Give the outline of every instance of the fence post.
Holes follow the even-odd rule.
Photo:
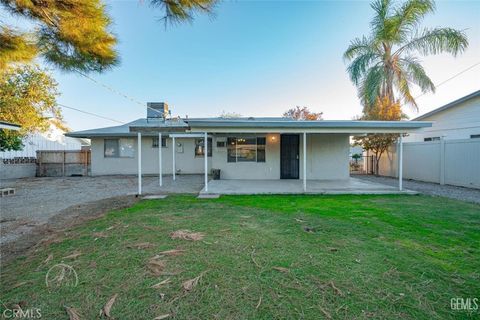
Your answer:
[[[63,157],[62,168],[63,177],[65,177],[65,169],[66,153],[64,149],[63,153]]]
[[[38,177],[42,176],[42,153],[38,150],[36,151],[37,165],[36,176]]]
[[[439,181],[441,185],[444,185],[445,183],[445,151],[446,143],[443,135],[440,139],[440,177]]]

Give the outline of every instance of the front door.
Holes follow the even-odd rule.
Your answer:
[[[299,135],[295,134],[281,134],[281,146],[280,150],[281,156],[280,162],[281,172],[281,179],[299,179]]]

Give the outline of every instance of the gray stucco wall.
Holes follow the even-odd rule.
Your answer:
[[[347,179],[349,175],[349,134],[307,134],[307,179]],[[227,148],[216,148],[216,138],[226,139],[227,135],[216,134],[213,138],[212,156],[209,160],[209,168],[221,169],[221,179],[280,179],[280,134],[249,134],[243,135],[237,134],[228,136],[243,137],[266,137],[266,161],[262,163],[258,162],[243,162],[231,163],[227,162]],[[137,160],[136,155],[132,158],[104,158],[104,144],[103,139],[92,139],[92,162],[91,167],[92,175],[125,174],[137,174]],[[191,138],[177,139],[175,143],[181,143],[183,148],[177,148],[176,157],[176,169],[186,174],[199,174],[204,172],[204,157],[194,157],[195,139]],[[142,174],[158,174],[158,148],[152,148],[152,137],[142,137]],[[167,138],[167,147],[162,149],[163,155],[163,174],[172,174],[172,140]],[[300,178],[303,178],[303,135],[300,133]],[[136,151],[136,137],[134,143]]]
[[[349,149],[350,147],[348,134],[312,134],[307,136],[307,179],[324,180],[349,179]],[[302,176],[303,169],[301,166],[301,178]],[[301,151],[301,157],[303,157],[303,153]]]
[[[91,172],[93,176],[98,175],[127,174],[137,174],[137,139],[134,138],[135,155],[131,158],[104,158],[104,138],[95,138],[91,140],[91,148],[92,152],[91,159]],[[188,174],[198,174],[204,172],[204,157],[194,157],[195,140],[193,138],[183,139],[176,138],[176,142],[177,146],[176,151],[176,169],[177,173]],[[142,174],[158,174],[159,168],[159,163],[158,148],[152,148],[152,137],[142,137]],[[162,148],[162,165],[164,174],[172,174],[172,138],[167,139],[167,146]]]

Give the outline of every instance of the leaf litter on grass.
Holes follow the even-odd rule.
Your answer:
[[[207,271],[204,271],[198,276],[192,279],[187,280],[182,283],[182,287],[184,290],[185,291],[191,291],[199,282],[203,276],[206,272]]]
[[[118,296],[118,294],[114,294],[107,302],[104,307],[100,310],[100,316],[104,316],[108,318],[112,318],[111,317],[110,313],[113,305]]]
[[[161,287],[166,284],[170,283],[171,282],[170,278],[168,278],[156,284],[151,286],[151,288],[157,289]]]
[[[81,320],[80,314],[79,314],[78,310],[72,307],[69,307],[65,306],[66,311],[68,316],[69,316],[69,320]]]
[[[172,249],[170,250],[166,250],[158,253],[158,255],[163,256],[161,255],[170,256],[178,256],[183,254],[187,250],[181,249]]]
[[[151,258],[150,258],[147,263],[147,267],[151,274],[155,276],[161,276],[166,266],[166,264],[164,260],[161,260],[159,256],[155,256]]]
[[[127,245],[127,248],[132,249],[136,249],[141,250],[150,248],[155,247],[155,245],[149,242],[144,242],[135,244]]]
[[[203,239],[204,237],[204,233],[198,232],[194,232],[184,229],[186,230],[178,230],[171,233],[170,232],[170,237],[173,239],[180,239],[192,241],[198,241]]]
[[[71,254],[62,258],[63,259],[75,259],[79,257],[81,255],[82,255],[81,251],[75,250],[77,251],[75,251]]]

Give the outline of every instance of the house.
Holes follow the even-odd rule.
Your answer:
[[[16,131],[20,130],[21,126],[16,124],[11,123],[3,121],[0,121],[0,128],[1,130],[5,129],[8,130],[12,130]]]
[[[49,119],[49,128],[44,132],[39,132],[25,136],[22,140],[23,147],[22,150],[14,151],[0,151],[0,159],[27,158],[35,158],[37,150],[78,150],[89,147],[89,141],[85,139],[74,138],[65,136],[66,131],[58,124],[56,119]]]
[[[412,120],[415,121],[432,121],[432,126],[411,134],[403,139],[406,142],[436,141],[442,138],[446,140],[461,139],[480,139],[480,90],[479,90],[431,111]]]
[[[407,137],[403,138],[404,142],[402,150],[403,163],[402,174],[404,178],[421,181],[472,188],[480,188],[480,127],[480,90],[479,90],[416,118],[411,121],[428,121],[432,123],[432,127],[426,127],[411,133]],[[379,161],[379,175],[398,177],[398,162],[399,153],[397,145],[392,145]]]
[[[430,126],[430,122],[414,121],[329,121],[325,120],[313,121],[302,121],[289,118],[176,118],[167,117],[168,106],[164,103],[149,103],[147,110],[147,117],[119,126],[67,133],[66,136],[91,139],[91,175],[128,174],[137,174],[139,178],[139,193],[141,193],[141,177],[146,174],[159,175],[161,184],[163,174],[172,174],[174,181],[177,174],[205,174],[205,192],[209,191],[208,175],[212,169],[220,169],[220,180],[255,180],[259,181],[286,180],[301,181],[301,190],[307,192],[307,176],[310,181],[349,181],[349,161],[350,135],[376,133],[406,133]]]

